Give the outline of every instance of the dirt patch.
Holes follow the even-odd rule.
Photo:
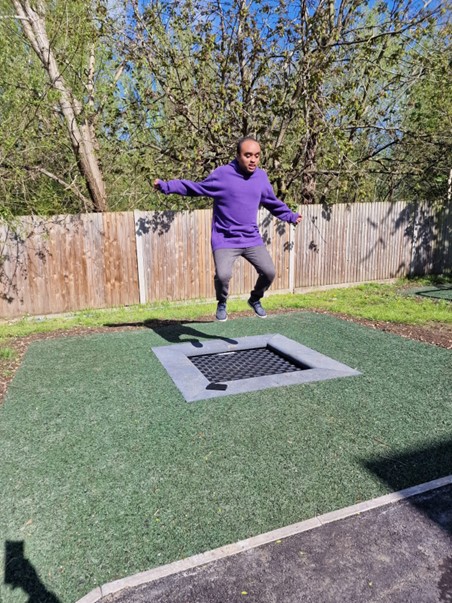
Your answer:
[[[174,324],[186,324],[188,321],[161,321],[155,320],[142,323],[136,323],[90,328],[73,328],[69,330],[38,334],[21,338],[12,338],[7,340],[7,347],[14,351],[14,359],[0,359],[0,404],[2,403],[9,384],[13,378],[16,371],[19,367],[30,343],[39,340],[54,339],[64,337],[81,336],[96,333],[104,333],[113,331],[123,331],[140,328],[151,328],[167,326]],[[400,324],[356,318],[341,314],[322,311],[317,311],[317,313],[332,315],[347,321],[357,323],[372,328],[395,334],[410,339],[420,341],[448,349],[452,349],[452,324],[438,323],[423,325]],[[249,316],[249,312],[237,312],[232,314],[230,318],[244,316]],[[197,320],[196,322],[211,322],[213,317],[209,316]],[[272,311],[272,314],[288,314],[290,310],[285,309],[278,311]]]

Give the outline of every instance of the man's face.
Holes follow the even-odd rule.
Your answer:
[[[240,152],[237,158],[238,163],[241,169],[245,173],[252,174],[258,166],[260,159],[260,155],[261,151],[260,146],[257,142],[251,140],[247,140],[242,143]]]

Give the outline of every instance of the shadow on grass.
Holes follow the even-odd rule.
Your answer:
[[[427,297],[437,299],[439,299],[452,302],[452,285],[445,285],[439,284],[434,288],[430,289],[426,289],[416,292],[416,295],[423,297]]]
[[[384,483],[390,486],[393,491],[398,491],[450,475],[452,471],[452,439],[433,445],[399,454],[395,454],[361,461],[366,469],[374,474]],[[412,497],[408,499],[411,504],[437,524],[448,533],[452,534],[452,485],[442,489],[442,495],[433,497],[429,495]]]
[[[164,339],[171,343],[192,343],[194,347],[203,347],[200,338],[222,340],[232,344],[238,343],[236,340],[216,335],[211,335],[191,326],[192,323],[198,325],[201,323],[194,321],[162,320],[154,320],[150,319],[139,322],[121,323],[107,323],[103,325],[111,328],[132,327],[144,327],[152,330]]]
[[[24,541],[5,541],[5,556],[4,583],[14,589],[20,588],[29,596],[28,603],[61,603],[59,599],[51,592],[42,583],[36,570],[24,554]]]
[[[434,274],[432,275],[426,275],[422,278],[422,282],[426,281],[432,286],[443,286],[452,285],[452,274]],[[416,284],[416,282],[419,282],[419,277],[415,277],[411,278],[408,276],[406,281]]]

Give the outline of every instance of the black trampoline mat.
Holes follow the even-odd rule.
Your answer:
[[[270,388],[304,384],[343,377],[361,375],[359,371],[324,355],[298,342],[278,334],[265,334],[234,339],[225,338],[199,342],[185,342],[167,346],[157,346],[152,349],[187,402],[193,402],[221,396],[253,392]]]
[[[217,382],[231,381],[300,371],[308,369],[309,367],[284,357],[268,346],[264,347],[194,356],[188,358],[202,374],[211,382]]]

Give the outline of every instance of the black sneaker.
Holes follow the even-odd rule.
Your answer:
[[[253,302],[250,298],[247,303],[254,310],[255,314],[261,318],[266,318],[267,316],[266,312],[262,306],[259,300]]]
[[[219,321],[223,322],[227,320],[228,318],[226,308],[226,303],[224,302],[219,302],[217,306],[216,315],[216,320]]]

